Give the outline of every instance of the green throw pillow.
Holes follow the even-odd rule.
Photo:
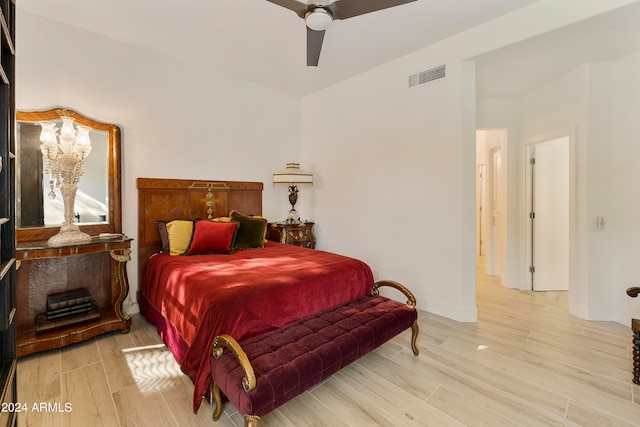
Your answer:
[[[238,249],[257,248],[264,248],[264,238],[266,231],[267,223],[266,219],[244,215],[236,211],[232,211],[230,214],[231,220],[239,223],[235,239],[234,247]]]

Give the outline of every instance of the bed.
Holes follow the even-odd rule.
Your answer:
[[[138,194],[138,265],[141,273],[138,299],[141,313],[156,326],[161,337],[183,370],[194,382],[193,408],[196,412],[203,397],[207,397],[210,380],[210,358],[213,339],[220,334],[228,334],[240,341],[259,335],[320,311],[357,299],[369,293],[373,284],[372,270],[362,261],[332,253],[262,240],[258,246],[221,253],[196,252],[190,255],[170,255],[163,246],[158,224],[172,222],[186,223],[196,218],[203,218],[194,225],[191,246],[195,244],[198,231],[213,225],[211,220],[228,217],[231,213],[240,217],[235,236],[236,243],[244,226],[262,214],[262,182],[211,181],[139,178],[137,182]]]

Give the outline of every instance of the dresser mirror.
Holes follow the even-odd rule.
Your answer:
[[[92,235],[103,233],[121,233],[121,194],[120,190],[121,168],[121,147],[120,130],[117,125],[99,122],[66,108],[56,108],[43,111],[17,111],[16,116],[16,144],[17,148],[16,203],[17,240],[21,242],[45,240],[57,233],[64,218],[64,208],[60,190],[51,184],[51,177],[40,147],[42,143],[40,137],[42,130],[41,122],[54,122],[60,130],[63,115],[72,117],[77,125],[90,127],[91,151],[84,161],[84,173],[80,179],[74,205],[75,222],[83,232]]]

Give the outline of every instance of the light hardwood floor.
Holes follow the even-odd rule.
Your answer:
[[[410,332],[404,333],[262,419],[261,426],[492,426],[640,426],[640,387],[631,382],[631,329],[617,323],[584,321],[568,314],[566,293],[536,293],[505,289],[492,278],[479,273],[477,291],[478,323],[460,323],[422,311],[420,315],[419,357],[412,356],[409,346]],[[212,423],[210,406],[204,402],[196,416],[191,411],[192,384],[181,372],[152,327],[140,316],[134,316],[130,334],[111,333],[78,345],[20,358],[18,366],[18,397],[29,409],[18,417],[18,426],[220,426],[242,426],[242,418],[228,403],[220,422]],[[43,402],[50,405],[41,411],[32,410]]]

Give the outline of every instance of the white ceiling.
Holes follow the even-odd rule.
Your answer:
[[[576,67],[587,62],[605,62],[616,61],[640,49],[640,1],[630,5],[596,17],[506,47],[480,56],[476,58],[477,86],[478,97],[517,97],[536,87],[541,83],[558,77]]]
[[[300,96],[310,93],[371,68],[432,44],[535,1],[529,0],[422,0],[333,23],[326,33],[318,67],[306,67],[306,33],[304,22],[294,12],[264,0],[21,0],[16,3],[19,9],[146,49],[167,55],[195,65],[208,67],[213,71],[230,74]],[[594,20],[572,29],[561,30],[478,57],[479,91],[485,95],[522,91],[529,82],[516,78],[525,69],[530,76],[533,69],[539,71],[538,79],[560,74],[559,70],[584,62],[585,57],[608,58],[639,49],[640,37],[628,37],[635,24],[634,35],[640,27],[639,11],[636,6],[632,13],[614,13],[604,21]]]

